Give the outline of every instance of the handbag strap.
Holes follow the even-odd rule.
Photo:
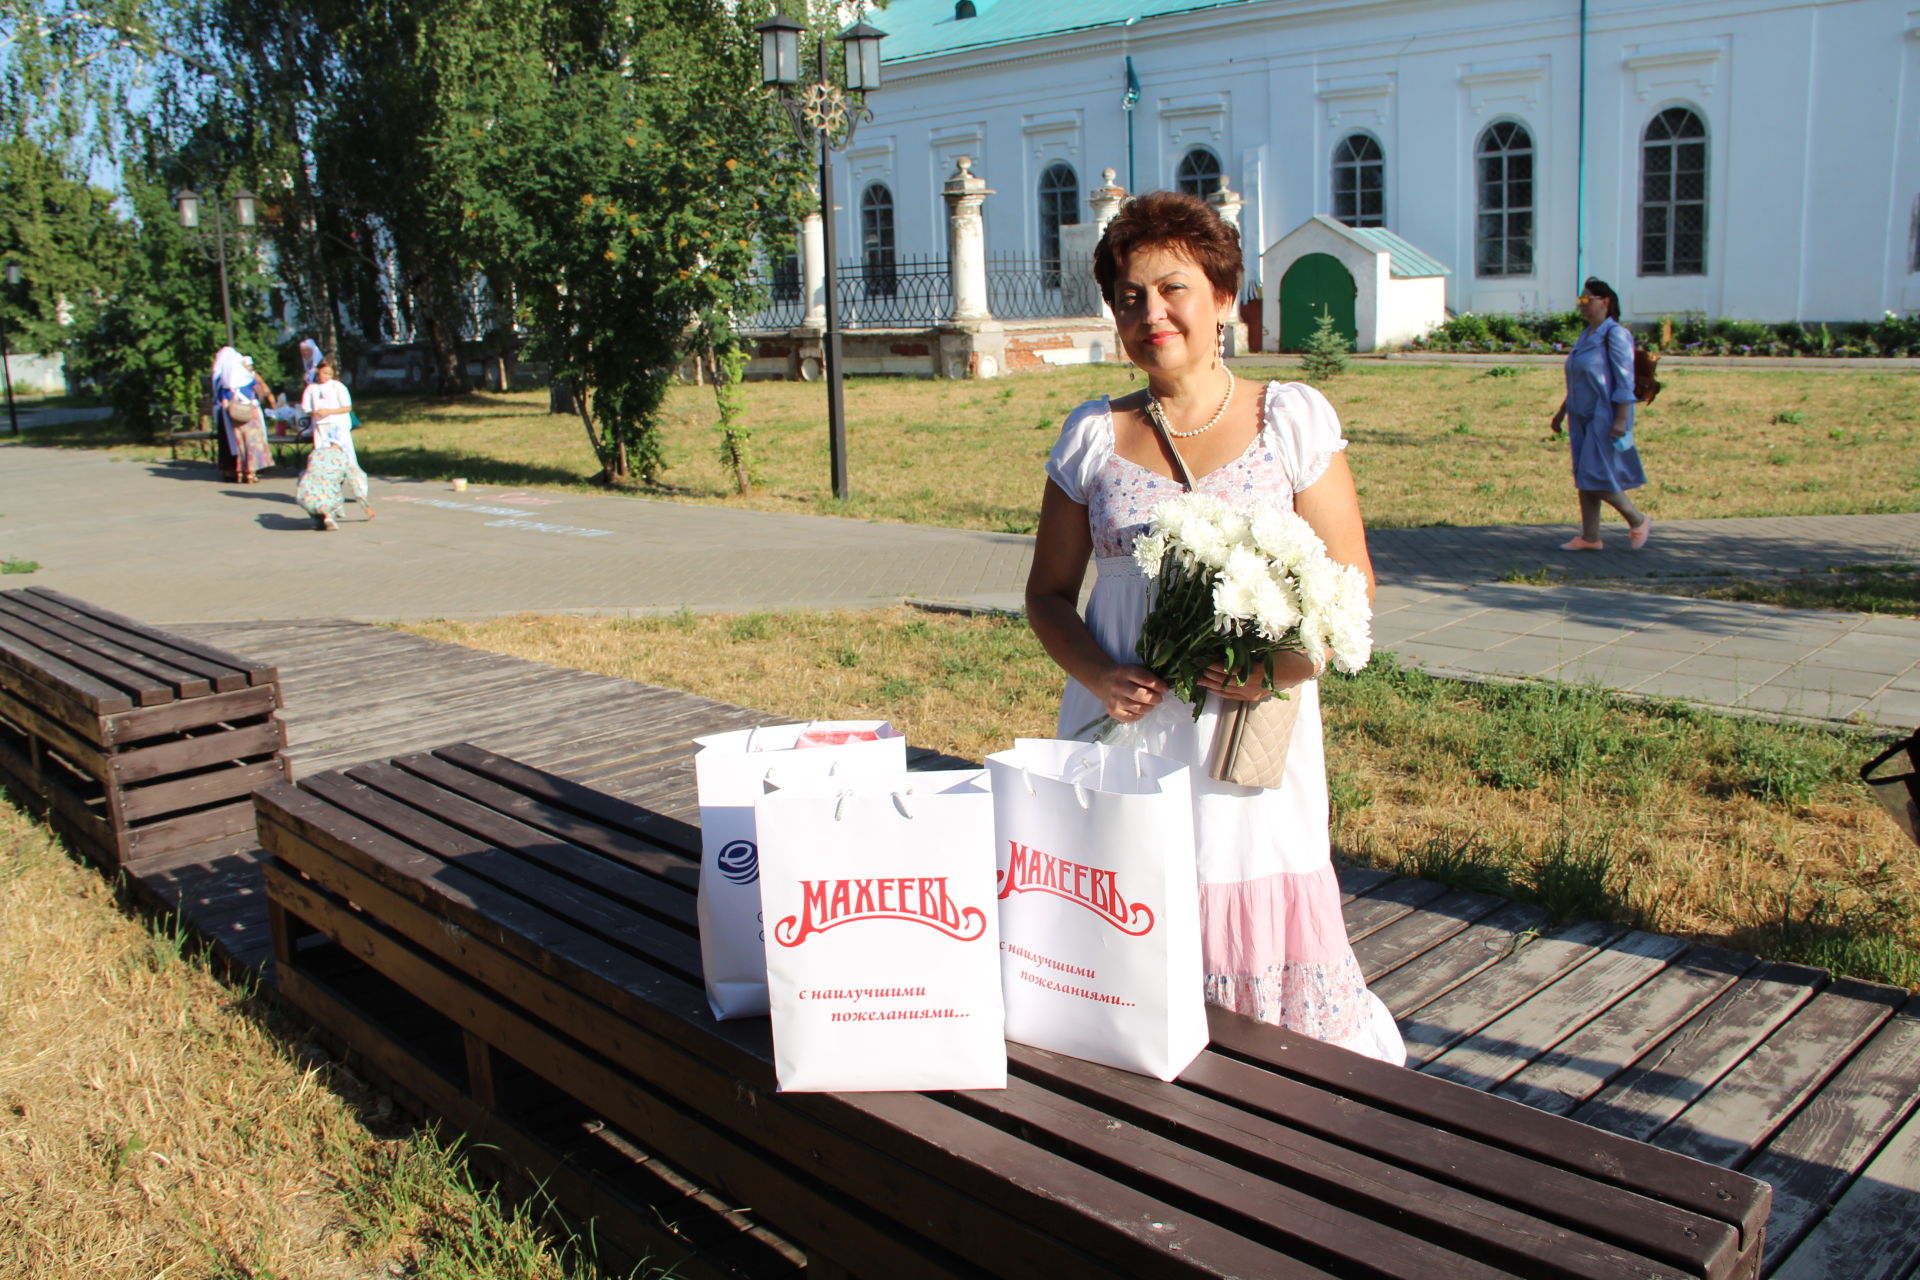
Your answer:
[[[1183,485],[1189,492],[1195,488],[1195,484],[1188,468],[1171,434],[1170,428],[1164,419],[1149,391],[1149,399],[1144,413],[1173,458]]]

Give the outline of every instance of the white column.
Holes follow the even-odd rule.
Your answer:
[[[1242,196],[1232,191],[1224,175],[1219,187],[1206,198],[1222,219],[1242,235],[1244,265],[1244,234],[1240,226],[1240,217],[1243,205]],[[1248,352],[1248,337],[1245,323],[1240,318],[1238,308],[1240,299],[1236,298],[1231,318],[1227,322],[1225,338],[1226,354],[1231,355],[1242,355]]]
[[[986,256],[982,207],[986,196],[993,194],[982,179],[971,173],[971,157],[960,156],[954,173],[944,184],[943,195],[949,206],[949,255],[952,310],[949,318],[951,323],[970,323],[991,320],[986,279]]]
[[[815,208],[802,217],[800,231],[800,245],[804,296],[806,300],[806,310],[802,327],[823,331],[825,327],[825,264],[821,215],[817,203]]]
[[[1106,167],[1102,172],[1102,185],[1089,194],[1089,204],[1093,212],[1095,224],[1103,231],[1117,213],[1128,194],[1116,181],[1116,169]]]

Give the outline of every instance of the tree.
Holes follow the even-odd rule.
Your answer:
[[[68,173],[59,158],[29,138],[17,137],[0,142],[0,259],[20,266],[21,284],[0,294],[0,310],[14,349],[56,353],[64,349],[75,335],[89,329],[100,306],[113,292],[130,237],[129,230],[112,211],[113,196]]]
[[[662,465],[655,415],[682,359],[728,331],[727,317],[742,305],[760,242],[770,226],[790,227],[803,176],[799,157],[777,144],[785,127],[758,89],[758,46],[752,28],[767,6],[707,0],[455,0],[424,23],[422,57],[435,65],[438,103],[429,138],[434,183],[455,197],[444,210],[443,242],[461,246],[466,264],[510,277],[533,331],[535,349],[570,386],[606,483],[655,482]]]

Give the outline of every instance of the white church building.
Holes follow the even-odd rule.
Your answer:
[[[1384,232],[1444,269],[1445,306],[1459,312],[1568,310],[1586,273],[1611,281],[1631,318],[1694,313],[1758,320],[1856,320],[1920,308],[1920,0],[977,0],[894,0],[866,17],[883,31],[883,84],[833,176],[840,259],[874,270],[947,257],[951,203],[942,193],[964,155],[989,193],[979,205],[987,252],[1077,270],[1072,253],[1105,169],[1128,191],[1173,188],[1238,195],[1250,290],[1276,291],[1262,276],[1262,254],[1316,215]]]

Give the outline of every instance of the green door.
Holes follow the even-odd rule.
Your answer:
[[[1355,307],[1356,287],[1352,276],[1336,258],[1322,253],[1312,253],[1300,258],[1287,269],[1281,282],[1279,351],[1298,352],[1302,350],[1324,311],[1331,311],[1338,329],[1351,343],[1356,339]]]

